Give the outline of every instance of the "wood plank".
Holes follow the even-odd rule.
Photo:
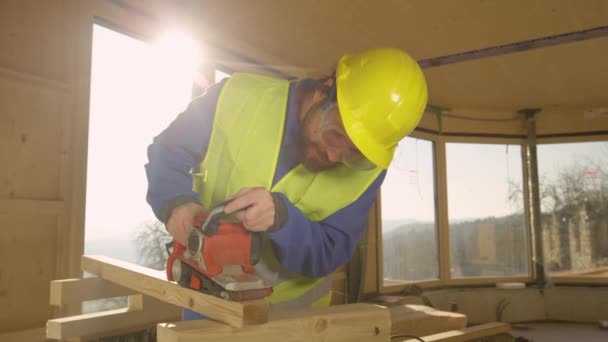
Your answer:
[[[180,322],[159,324],[157,328],[158,342],[199,342],[203,336],[205,340],[214,341],[234,342],[249,341],[279,342],[288,341],[333,341],[337,342],[344,341],[372,342],[390,341],[390,317],[389,312],[386,308],[370,304],[358,303],[284,313],[277,315],[273,314],[270,321],[266,324],[251,326],[244,328],[235,328],[209,320],[186,321]]]
[[[608,284],[608,277],[604,276],[556,276],[551,278],[555,284]]]
[[[52,89],[62,91],[67,91],[68,87],[67,83],[61,81],[55,80],[48,78],[39,76],[35,74],[29,72],[13,69],[11,69],[0,66],[0,77],[14,79],[25,83],[34,84],[38,86],[54,88]]]
[[[61,306],[65,305],[78,304],[83,301],[117,297],[128,296],[136,293],[134,290],[126,288],[101,278],[93,277],[95,278],[55,280],[51,281],[50,292],[50,304],[56,306]]]
[[[436,175],[436,188],[435,192],[438,198],[438,223],[437,221],[438,237],[439,267],[439,278],[442,283],[447,281],[451,278],[450,269],[451,271],[450,250],[450,237],[448,211],[447,180],[447,175],[446,146],[443,137],[438,137],[434,144],[435,151]]]
[[[29,329],[17,331],[10,332],[0,333],[0,341],[13,342],[11,341],[26,342],[36,342],[47,341],[45,334],[45,327],[38,327],[40,328]]]
[[[427,336],[420,337],[426,342],[461,342],[468,341],[484,337],[496,335],[510,331],[511,327],[509,323],[492,322],[471,327]],[[401,342],[417,342],[418,340],[406,338],[408,339],[400,339]],[[394,338],[393,341],[397,341]]]
[[[9,214],[0,214],[0,332],[21,330],[43,325],[48,318],[49,308],[49,285],[54,276],[54,258],[57,247],[53,242],[56,231],[56,217],[41,215]]]
[[[379,265],[377,262],[377,240],[376,236],[379,228],[379,224],[376,218],[376,213],[379,209],[377,201],[370,210],[368,221],[368,228],[365,232],[367,240],[364,259],[365,264],[362,276],[364,277],[364,280],[362,292],[363,294],[376,293],[379,291],[378,284],[378,272],[377,268]],[[379,195],[377,199],[381,199]]]
[[[606,276],[608,273],[608,267],[598,267],[594,268],[591,268],[575,270],[571,270],[556,272],[551,272],[551,276],[555,277],[560,276]]]
[[[36,200],[24,199],[4,198],[0,198],[0,213],[21,213],[30,215],[34,214],[55,215],[59,215],[63,213],[64,207],[64,202],[61,200]]]
[[[265,323],[268,319],[268,303],[263,300],[236,302],[228,301],[192,290],[184,288],[175,283],[167,281],[165,273],[103,256],[82,256],[81,265],[83,270],[94,274],[100,277],[136,291],[182,307],[187,308],[234,327],[241,327],[253,324]]]
[[[126,308],[111,310],[95,313],[85,314],[63,318],[54,319],[47,321],[47,337],[53,339],[63,340],[71,338],[99,334],[110,336],[114,331],[147,326],[160,322],[179,320],[181,316],[181,308],[158,300],[147,296],[139,296],[136,301],[137,305],[130,305]]]
[[[391,335],[404,334],[410,334],[416,336],[421,336],[434,334],[447,331],[466,328],[467,324],[467,316],[460,313],[450,312],[437,310],[423,305],[414,305],[408,304],[406,305],[395,306],[389,308],[391,319]]]

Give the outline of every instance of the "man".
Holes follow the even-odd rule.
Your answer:
[[[263,76],[239,74],[209,88],[205,94],[193,100],[188,107],[167,129],[154,139],[148,150],[149,162],[146,167],[149,184],[147,199],[159,219],[164,222],[175,240],[185,244],[188,228],[197,214],[229,199],[225,212],[236,216],[249,231],[264,232],[266,238],[261,262],[256,265],[256,273],[273,283],[273,294],[267,298],[272,310],[325,306],[330,303],[331,273],[349,260],[367,223],[367,217],[398,143],[417,125],[427,102],[426,81],[417,63],[400,49],[382,48],[344,56],[338,62],[335,76],[320,81],[307,79],[292,83]]]

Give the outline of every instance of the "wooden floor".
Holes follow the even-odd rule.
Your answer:
[[[524,325],[530,328],[526,330],[518,329],[517,324],[513,326],[511,333],[514,337],[524,337],[531,341],[538,342],[550,341],[555,342],[560,342],[565,341],[604,342],[608,341],[608,330],[600,330],[597,324],[585,324],[563,323],[532,323]]]

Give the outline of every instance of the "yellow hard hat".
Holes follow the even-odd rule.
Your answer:
[[[427,88],[425,78],[417,62],[404,52],[394,48],[375,48],[351,55],[347,54],[340,58],[336,72],[337,100],[343,124],[349,137],[364,156],[377,166],[384,169],[388,168],[398,143],[416,127],[424,111],[427,101]]]

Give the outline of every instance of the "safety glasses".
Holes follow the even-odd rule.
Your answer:
[[[376,166],[363,155],[357,148],[347,134],[339,117],[338,109],[336,103],[330,103],[323,106],[321,113],[322,117],[319,121],[319,130],[318,128],[319,139],[325,147],[334,151],[341,156],[341,162],[348,167],[357,170],[370,170],[375,168]]]

